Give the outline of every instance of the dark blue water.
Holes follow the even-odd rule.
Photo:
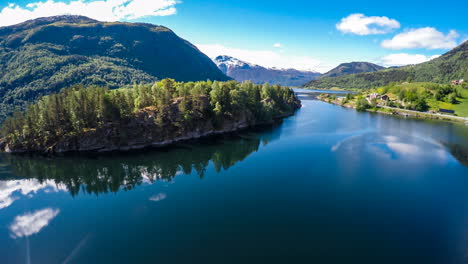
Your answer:
[[[296,115],[285,120],[281,125],[198,142],[181,144],[171,149],[101,157],[73,157],[52,159],[33,157],[2,156],[0,167],[0,263],[341,263],[391,263],[458,264],[468,262],[468,126],[453,123],[407,119],[357,112],[317,101],[303,100],[303,107]]]

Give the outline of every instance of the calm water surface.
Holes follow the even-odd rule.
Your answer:
[[[0,166],[0,263],[310,263],[390,263],[459,264],[468,262],[468,126],[444,122],[415,120],[357,112],[305,98],[302,109],[279,126],[193,143],[181,144],[172,149],[93,158],[41,158],[2,156]]]

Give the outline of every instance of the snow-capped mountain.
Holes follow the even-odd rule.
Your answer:
[[[258,65],[245,62],[230,56],[223,55],[217,57],[213,60],[218,67],[223,73],[239,82],[249,80],[255,83],[262,83],[279,84],[285,86],[300,86],[309,81],[319,77],[321,73],[310,71],[301,71],[294,69],[288,69],[268,68]]]

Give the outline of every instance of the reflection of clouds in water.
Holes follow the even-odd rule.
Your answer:
[[[39,232],[45,227],[48,226],[49,222],[57,216],[60,211],[59,209],[46,208],[46,209],[39,210],[32,213],[28,213],[21,215],[17,216],[14,221],[9,228],[12,233],[12,238],[18,238],[30,236]]]
[[[402,141],[404,140],[395,136],[383,136],[383,144],[386,144],[394,153],[404,157],[409,158],[413,157],[418,158],[427,156],[428,157],[436,157],[442,160],[447,160],[448,155],[446,151],[441,147],[441,145],[430,140],[423,140],[419,137],[413,138],[417,140],[414,144]]]
[[[157,202],[164,200],[167,196],[165,193],[159,193],[159,194],[151,196],[149,199],[150,201]]]
[[[153,184],[156,180],[160,180],[164,178],[162,171],[158,170],[159,171],[151,171],[147,170],[150,168],[142,166],[139,170],[140,170],[142,181],[143,184]],[[176,172],[174,176],[177,176],[185,174],[180,170]],[[122,183],[125,185],[126,184],[126,180]]]
[[[26,196],[30,198],[41,190],[43,190],[46,192],[53,192],[66,191],[66,188],[62,185],[58,185],[53,182],[55,181],[46,181],[42,183],[35,179],[30,180],[18,180],[0,181],[0,210],[9,206],[15,201],[20,199],[19,194]]]
[[[347,144],[345,143],[350,142],[363,136],[370,133],[369,130],[361,130],[355,132],[343,139],[339,141],[334,145],[332,146],[331,151],[334,152],[335,152],[343,146],[341,145]]]
[[[332,146],[331,151],[336,152],[339,150],[343,151],[345,150],[352,151],[356,149],[360,150],[367,148],[377,155],[378,155],[392,159],[396,159],[405,158],[405,159],[436,158],[442,161],[446,161],[449,156],[443,147],[438,143],[431,140],[425,139],[424,140],[418,137],[389,135],[383,136],[374,133],[366,132],[365,133],[355,134],[344,139]]]
[[[339,141],[339,142],[332,146],[331,151],[334,152],[335,152],[341,148],[343,144],[344,144],[349,141],[353,141],[351,140],[358,138],[362,136],[362,134],[357,134],[359,135],[354,135],[344,139],[344,140]]]
[[[392,150],[400,154],[407,155],[419,155],[421,150],[420,148],[415,145],[407,144],[408,143],[394,142],[387,142],[386,145]]]

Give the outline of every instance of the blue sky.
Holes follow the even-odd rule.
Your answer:
[[[309,69],[323,72],[343,62],[356,61],[370,61],[386,66],[419,63],[444,53],[468,38],[468,1],[399,1],[314,1],[298,0],[294,1],[264,0],[187,0],[183,1],[167,0],[92,0],[85,1],[71,0],[64,1],[56,0],[43,1],[33,0],[10,1],[0,0],[0,25],[9,25],[34,17],[68,13],[81,14],[102,20],[142,21],[167,26],[173,30],[180,36],[195,44],[209,56],[222,55],[231,55],[250,62],[270,67]]]

